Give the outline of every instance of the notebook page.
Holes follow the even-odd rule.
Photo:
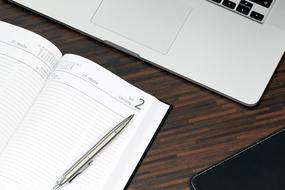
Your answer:
[[[124,189],[125,186],[134,170],[135,170],[138,163],[153,137],[153,136],[157,130],[165,116],[169,108],[169,105],[163,104],[159,101],[155,101],[150,109],[147,114],[146,119],[140,125],[125,149],[118,163],[111,173],[108,179],[104,185],[104,190],[108,190],[115,189],[115,190]],[[89,184],[88,181],[92,181],[92,173],[86,173],[85,183],[89,185],[90,189],[92,189],[92,184]],[[84,189],[85,185],[84,186],[82,182],[80,188],[76,189]],[[70,190],[76,190],[75,189]]]
[[[9,186],[13,186],[13,180],[17,178],[17,184],[21,184],[22,189],[37,190],[50,190],[61,175],[111,129],[122,120],[131,114],[135,114],[135,116],[129,125],[102,151],[96,157],[92,165],[78,178],[71,184],[65,187],[67,189],[81,189],[88,190],[94,189],[99,190],[104,188],[105,183],[109,178],[129,143],[136,134],[138,129],[145,118],[147,113],[155,101],[153,97],[132,86],[111,73],[90,61],[80,57],[72,55],[65,55],[38,98],[23,121],[21,125],[0,158],[0,190]],[[2,179],[8,180],[11,182],[1,183]]]
[[[0,153],[5,146],[18,125],[43,86],[46,80],[53,69],[54,65],[59,61],[61,54],[57,48],[45,39],[33,33],[18,27],[2,22],[0,22],[0,99]]]

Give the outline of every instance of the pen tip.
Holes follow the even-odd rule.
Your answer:
[[[127,118],[131,120],[135,115],[136,114],[134,114],[131,115]]]

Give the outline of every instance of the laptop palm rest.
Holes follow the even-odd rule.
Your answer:
[[[285,1],[283,0],[279,1],[278,1],[274,8],[275,8],[274,12],[272,12],[272,15],[270,21],[269,19],[270,24],[274,25],[275,26],[280,29],[285,31],[285,21],[284,23],[285,13],[284,9],[285,5]]]
[[[183,0],[174,1],[172,0],[103,0],[91,19],[93,23],[132,41],[158,52],[165,54],[168,52],[187,19],[191,11],[191,9],[187,3]]]

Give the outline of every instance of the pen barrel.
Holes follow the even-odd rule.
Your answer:
[[[114,130],[112,130],[107,134],[95,145],[81,158],[68,170],[67,170],[63,176],[62,182],[61,183],[63,184],[71,182],[74,179],[90,166],[94,157],[100,152],[100,150],[104,148],[118,133]]]
[[[117,125],[110,131],[97,143],[83,156],[69,169],[64,173],[62,177],[58,180],[56,185],[55,188],[56,189],[61,186],[72,181],[73,180],[85,170],[88,168],[93,161],[93,159],[98,153],[101,149],[102,149],[115,137],[124,129],[134,116],[134,114],[129,116],[129,117],[125,119]]]

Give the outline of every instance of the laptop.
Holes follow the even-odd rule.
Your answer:
[[[285,0],[279,0],[83,0],[59,0],[12,0],[16,3],[55,20],[94,38],[134,56],[157,66],[204,87],[247,106],[253,106],[258,103],[264,91],[284,53],[285,47]]]

